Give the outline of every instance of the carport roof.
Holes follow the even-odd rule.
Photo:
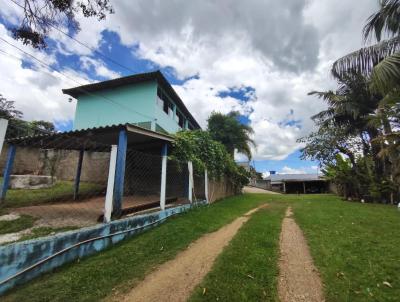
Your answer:
[[[323,181],[325,180],[321,174],[273,174],[266,178],[266,179],[271,181],[271,183],[293,182],[302,181],[300,182],[315,181]]]
[[[172,142],[174,138],[172,136],[164,134],[131,124],[120,124],[115,125],[63,132],[55,133],[46,133],[38,135],[20,137],[16,138],[8,139],[7,143],[17,146],[28,147],[33,147],[45,149],[83,150],[90,151],[105,151],[109,149],[111,145],[116,145],[118,142],[118,137],[120,130],[126,130],[128,137],[128,146],[135,146],[143,148],[147,147],[156,146],[166,143]]]

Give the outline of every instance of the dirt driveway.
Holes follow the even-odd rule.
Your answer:
[[[243,192],[246,193],[258,193],[265,194],[282,194],[277,192],[262,189],[254,187],[246,186],[243,188]]]

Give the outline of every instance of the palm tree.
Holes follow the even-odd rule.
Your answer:
[[[312,117],[321,130],[325,130],[332,134],[339,129],[345,141],[351,141],[357,138],[361,142],[363,157],[366,158],[371,156],[373,163],[375,180],[378,184],[382,178],[390,168],[390,165],[382,159],[380,155],[381,149],[381,143],[378,139],[382,134],[379,128],[382,128],[383,118],[378,112],[379,105],[382,98],[379,94],[374,94],[370,92],[368,79],[359,74],[347,74],[338,80],[339,88],[335,91],[320,92],[314,91],[308,94],[316,95],[321,98],[328,104],[328,108]],[[349,149],[337,144],[336,148],[342,153],[346,154],[352,165],[353,173],[359,179],[363,178],[359,171],[365,171],[368,167],[360,167],[360,164],[368,164],[364,162],[357,163],[357,152],[351,144]]]
[[[377,44],[360,49],[345,56],[333,63],[332,72],[335,77],[341,78],[350,72],[360,73],[371,78],[371,82],[374,89],[384,93],[385,94],[397,87],[400,79],[400,0],[381,0],[379,11],[370,16],[363,30],[364,38],[366,42],[374,36],[378,42]],[[385,40],[381,40],[384,33],[389,38]]]
[[[239,121],[240,115],[238,111],[233,111],[225,115],[221,113],[213,112],[208,119],[208,130],[211,136],[214,140],[218,141],[223,144],[231,155],[233,158],[235,149],[239,152],[245,154],[250,161],[251,157],[252,159],[251,146],[255,146],[255,144],[251,137],[254,132],[251,126],[244,124]]]

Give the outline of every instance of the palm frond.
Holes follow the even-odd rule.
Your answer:
[[[363,30],[364,39],[367,41],[374,35],[377,41],[381,41],[382,31],[392,36],[398,35],[400,32],[400,23],[397,21],[400,20],[400,0],[382,0],[380,4],[380,10],[369,17],[365,26]]]
[[[376,65],[373,69],[371,75],[371,88],[375,91],[379,92],[385,95],[390,92],[394,89],[399,86],[400,80],[400,52],[398,52],[385,58]]]
[[[331,72],[332,72],[333,76],[340,79],[343,78],[350,73],[357,73],[361,74],[365,76],[370,76],[375,65],[376,65],[380,62],[387,57],[392,55],[400,51],[400,36],[396,36],[388,40],[385,40],[374,45],[362,48],[343,57],[334,62]]]

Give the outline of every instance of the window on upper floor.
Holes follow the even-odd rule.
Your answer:
[[[184,128],[184,118],[182,114],[178,111],[177,110],[176,115],[178,125],[182,128]]]
[[[174,105],[170,102],[165,94],[162,90],[158,88],[157,93],[157,103],[168,116],[173,117],[173,107]]]

